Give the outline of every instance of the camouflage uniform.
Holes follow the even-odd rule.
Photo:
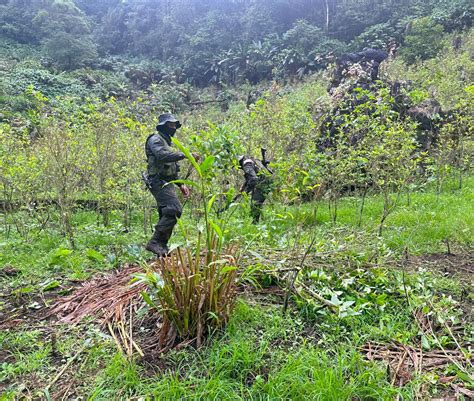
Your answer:
[[[176,194],[176,186],[168,182],[178,179],[179,167],[178,162],[186,157],[183,153],[174,151],[171,147],[171,136],[159,130],[168,122],[177,122],[177,129],[181,125],[171,114],[165,114],[160,116],[160,121],[157,127],[158,132],[151,135],[146,139],[145,149],[148,166],[148,174],[150,186],[150,190],[156,200],[159,214],[159,221],[155,226],[155,230],[153,236],[147,246],[147,250],[156,253],[160,256],[168,252],[167,244],[177,220],[181,216],[182,210],[182,206]]]
[[[244,156],[240,158],[239,163],[241,168],[244,172],[245,182],[241,190],[250,194],[251,194],[251,214],[253,219],[253,223],[257,223],[261,218],[263,204],[268,194],[271,190],[271,173],[263,164],[260,160],[249,158]]]

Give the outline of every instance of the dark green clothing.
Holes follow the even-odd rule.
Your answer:
[[[156,201],[159,215],[159,220],[155,227],[155,232],[159,243],[166,244],[171,236],[173,229],[177,222],[177,219],[181,217],[182,211],[182,206],[176,194],[176,186],[172,184],[167,184],[167,182],[159,179],[160,178],[155,178],[152,182],[152,186],[151,191]]]
[[[262,214],[263,205],[266,198],[266,193],[257,185],[253,191],[252,190],[251,199],[251,214],[253,222],[255,223],[259,222],[260,218]]]
[[[158,132],[151,135],[147,138],[145,149],[148,167],[148,174],[152,180],[156,176],[157,176],[166,181],[176,180],[179,172],[179,166],[177,162],[185,158],[183,153],[174,151],[171,147],[171,138],[167,135],[158,131]]]
[[[271,190],[271,174],[261,161],[250,158],[248,158],[242,161],[242,170],[244,171],[245,181],[243,188],[243,190],[251,195],[251,213],[254,223],[259,222],[262,212],[263,205],[267,195]]]
[[[178,179],[179,168],[178,161],[186,158],[183,153],[174,151],[171,147],[171,138],[167,135],[160,132],[150,135],[147,139],[145,148],[148,166],[148,173],[151,183],[151,192],[156,200],[159,214],[159,220],[155,227],[155,232],[153,237],[159,244],[166,245],[172,233],[172,231],[182,213],[182,207],[176,193],[176,186],[168,182]]]

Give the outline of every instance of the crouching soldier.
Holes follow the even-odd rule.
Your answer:
[[[263,204],[268,194],[271,190],[272,181],[271,176],[272,173],[262,161],[248,157],[244,155],[239,157],[239,166],[244,172],[245,181],[240,190],[240,192],[245,192],[251,195],[251,214],[253,219],[253,223],[256,224],[260,220]]]
[[[147,167],[149,188],[157,203],[159,216],[159,220],[155,227],[154,234],[146,246],[147,250],[154,253],[159,256],[164,256],[168,254],[169,250],[167,245],[175,225],[182,212],[182,206],[177,196],[175,185],[168,182],[178,179],[179,167],[178,162],[186,157],[183,153],[175,151],[171,148],[171,139],[174,135],[177,129],[181,127],[180,122],[171,114],[160,114],[156,133],[150,135],[146,140],[145,149],[147,160]],[[178,185],[185,199],[189,196],[189,189],[184,185]]]

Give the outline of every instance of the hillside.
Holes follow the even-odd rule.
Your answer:
[[[463,0],[346,1],[160,0],[3,0],[0,9],[0,399],[188,400],[466,400],[474,398],[472,342],[473,334],[474,143],[474,41],[471,3]]]

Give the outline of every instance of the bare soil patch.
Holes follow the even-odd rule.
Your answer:
[[[414,269],[425,268],[439,272],[445,275],[457,278],[462,282],[469,285],[474,285],[474,250],[469,250],[467,251],[461,251],[454,253],[441,253],[429,254],[418,256],[409,256],[408,261],[408,266]]]

